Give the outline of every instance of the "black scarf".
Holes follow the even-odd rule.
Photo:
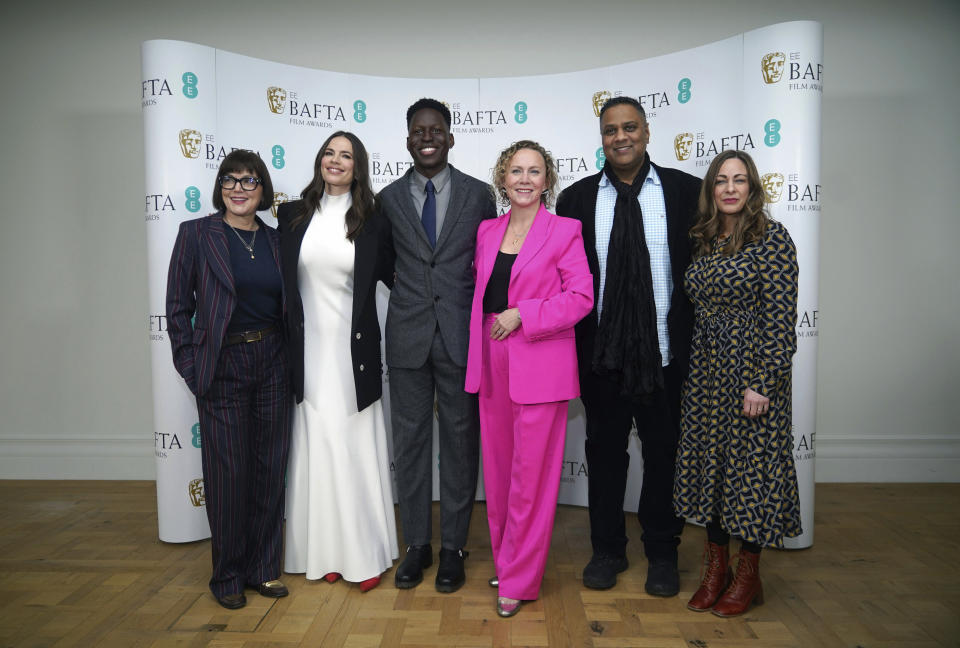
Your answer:
[[[649,155],[645,154],[644,162],[632,184],[627,184],[619,180],[607,161],[602,170],[618,192],[608,250],[605,287],[602,299],[602,307],[592,361],[592,368],[595,373],[620,385],[622,395],[639,403],[664,385],[656,322],[656,314],[649,252],[646,243],[638,196],[650,169]]]

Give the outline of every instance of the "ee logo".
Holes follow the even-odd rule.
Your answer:
[[[691,94],[690,89],[692,85],[690,78],[684,78],[679,81],[677,87],[679,92],[677,96],[678,100],[681,104],[687,103],[691,98]]]
[[[189,186],[185,191],[185,195],[186,199],[185,203],[185,207],[189,212],[194,213],[200,210],[201,205],[200,202],[200,192],[198,188],[194,186]]]
[[[280,169],[284,168],[285,164],[284,156],[285,152],[284,148],[280,145],[274,145],[271,150],[273,156],[272,160],[272,164],[276,169]]]
[[[769,119],[764,126],[764,143],[769,147],[775,147],[781,140],[781,136],[779,132],[781,128],[781,124],[779,120],[775,119]]]
[[[196,98],[198,95],[198,87],[197,89],[198,78],[193,72],[185,72],[181,77],[184,84],[182,90],[184,96],[190,99]]]
[[[523,101],[517,101],[514,107],[515,109],[515,119],[516,123],[521,124],[525,123],[528,118],[527,110],[529,106]]]
[[[602,170],[605,164],[605,157],[602,146],[596,150],[596,167],[598,170]]]
[[[364,101],[357,99],[353,104],[354,112],[353,116],[354,120],[358,123],[362,123],[366,121],[367,117],[366,112],[366,105]]]
[[[193,425],[191,430],[192,434],[192,445],[196,448],[201,448],[201,435],[199,423]]]

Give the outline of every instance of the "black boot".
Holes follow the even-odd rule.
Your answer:
[[[437,573],[436,580],[436,591],[444,593],[451,593],[456,591],[465,583],[464,559],[470,554],[462,550],[450,550],[445,548],[441,548],[440,553],[440,562]]]
[[[412,545],[408,547],[406,557],[396,571],[395,576],[395,586],[399,589],[407,589],[415,587],[423,581],[423,569],[430,567],[433,562],[431,544],[425,545]]]

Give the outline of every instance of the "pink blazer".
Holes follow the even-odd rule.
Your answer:
[[[512,269],[508,293],[508,306],[520,308],[521,325],[506,338],[510,353],[509,393],[513,402],[525,404],[564,401],[580,396],[574,330],[574,325],[591,311],[593,306],[593,278],[589,269],[582,237],[580,221],[551,214],[541,205]],[[490,388],[482,366],[483,337],[491,333],[483,327],[482,301],[500,245],[509,222],[509,213],[496,219],[483,221],[478,228],[474,266],[476,285],[472,305],[465,389],[469,392],[487,394]]]

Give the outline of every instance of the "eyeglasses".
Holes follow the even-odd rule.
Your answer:
[[[231,175],[224,175],[219,177],[218,182],[221,188],[229,190],[234,189],[239,181],[242,190],[247,191],[254,191],[258,186],[262,184],[262,180],[255,177],[248,177],[238,178]]]

